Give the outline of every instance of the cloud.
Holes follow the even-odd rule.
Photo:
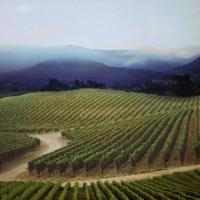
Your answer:
[[[32,35],[37,37],[42,38],[50,36],[62,35],[71,34],[75,34],[79,33],[79,30],[71,28],[72,29],[58,28],[52,28],[54,29],[39,30],[32,33]]]
[[[117,49],[130,50],[135,51],[138,53],[145,54],[158,55],[171,55],[183,57],[188,57],[188,58],[193,56],[194,55],[198,54],[199,56],[200,50],[200,46],[194,46],[178,48],[179,47],[175,48],[175,47],[173,48],[153,46],[146,46],[139,44],[129,42],[131,43],[126,43],[120,44],[116,46],[113,46],[113,49]]]
[[[35,6],[26,4],[20,4],[22,5],[18,5],[16,8],[17,11],[20,12],[32,12],[36,9]]]

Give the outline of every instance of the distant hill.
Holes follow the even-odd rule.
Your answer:
[[[153,72],[149,70],[141,69],[119,68],[111,67],[101,63],[88,60],[75,60],[73,59],[69,60],[65,60],[57,59],[55,60],[51,60],[40,63],[29,69],[21,70],[20,71],[4,73],[0,74],[0,84],[7,84],[13,82],[20,82],[32,85],[40,85],[46,83],[49,78],[56,78],[69,83],[76,79],[83,80],[93,80],[105,83],[109,85],[118,84],[129,84],[137,82],[141,82],[155,79],[159,77],[160,73]]]
[[[199,57],[194,60],[194,61],[179,67],[177,67],[168,71],[171,73],[180,74],[189,73],[195,75],[200,75],[200,57]]]
[[[105,64],[105,65],[117,67],[136,68],[152,70],[157,71],[165,71],[177,66],[187,63],[188,59],[181,57],[173,55],[165,55],[158,53],[152,53],[143,51],[135,50],[110,50],[92,49],[76,46],[70,45],[65,46],[61,46],[49,47],[20,47],[12,48],[5,50],[0,49],[0,72],[6,72],[16,70],[26,69],[31,67],[39,63],[47,60],[58,59],[88,59]]]

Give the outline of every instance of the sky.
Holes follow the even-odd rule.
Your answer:
[[[0,0],[0,46],[15,46],[19,45],[28,46],[46,46],[71,45],[76,45],[89,48],[106,49],[141,49],[153,51],[176,51],[180,53],[200,51],[200,0]]]

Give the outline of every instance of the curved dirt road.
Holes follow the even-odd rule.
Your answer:
[[[18,179],[20,174],[26,171],[28,161],[40,156],[56,150],[63,147],[67,144],[66,140],[63,140],[59,131],[58,133],[36,134],[32,136],[40,139],[41,143],[40,147],[39,147],[35,150],[28,152],[18,158],[16,158],[13,160],[11,160],[4,164],[0,170],[0,181],[5,181],[16,180]]]

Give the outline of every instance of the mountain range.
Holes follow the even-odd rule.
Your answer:
[[[15,82],[23,83],[27,85],[34,86],[38,85],[39,86],[46,84],[49,78],[56,78],[67,83],[72,83],[75,79],[84,80],[90,80],[102,82],[108,85],[129,85],[135,83],[141,83],[158,79],[162,79],[171,74],[178,74],[189,73],[191,74],[200,75],[200,56],[194,60],[182,58],[162,56],[156,56],[135,53],[132,51],[125,51],[95,50],[72,46],[67,46],[60,49],[56,48],[46,48],[46,52],[44,48],[27,48],[20,48],[22,49],[4,51],[4,57],[1,51],[0,54],[0,68],[2,73],[0,73],[0,86]],[[4,71],[2,67],[5,60],[8,64],[10,61],[10,68]],[[11,63],[15,63],[14,62],[18,63],[12,66]],[[20,67],[17,66],[21,63]],[[57,58],[51,58],[53,57],[59,57]]]
[[[174,68],[168,71],[175,74],[179,74],[182,73],[180,74],[188,73],[194,75],[200,75],[200,57],[199,57],[194,60],[194,61],[184,65]]]
[[[167,55],[159,53],[155,53],[142,50],[110,50],[92,49],[80,47],[79,46],[67,45],[68,46],[54,47],[20,47],[10,48],[6,50],[0,50],[0,73],[3,72],[25,69],[32,67],[37,64],[48,60],[57,59],[66,59],[64,60],[78,59],[91,60],[95,62],[99,62],[109,66],[118,67],[122,67],[138,69],[146,69],[154,71],[165,71],[177,66],[182,65],[187,63],[191,60],[185,57],[181,57],[174,55]]]
[[[68,60],[54,59],[56,60],[51,60],[40,63],[31,68],[18,71],[4,73],[0,74],[0,84],[5,84],[13,82],[20,82],[25,83],[30,85],[34,85],[43,84],[48,81],[49,78],[56,78],[61,80],[67,83],[72,83],[75,79],[84,80],[93,80],[105,83],[109,85],[118,84],[128,84],[145,81],[156,79],[160,76],[160,73],[144,69],[138,69],[115,67],[111,67],[101,63],[96,62],[89,60],[73,60],[75,59]]]

